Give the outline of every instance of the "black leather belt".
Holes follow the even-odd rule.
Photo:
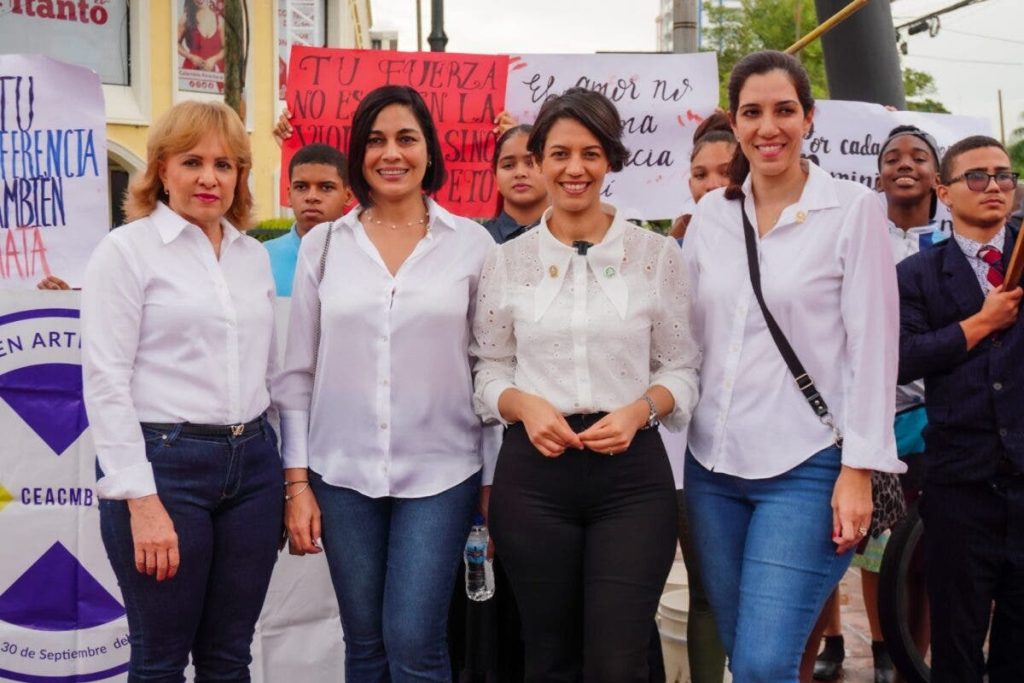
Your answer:
[[[261,429],[265,417],[261,416],[249,422],[235,425],[211,425],[188,423],[164,423],[144,422],[140,423],[143,428],[161,431],[170,431],[180,426],[180,433],[185,435],[202,436],[232,436],[239,437]]]

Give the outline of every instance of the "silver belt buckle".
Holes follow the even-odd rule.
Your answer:
[[[231,432],[232,436],[237,437],[242,436],[244,432],[245,428],[245,424],[231,425]]]

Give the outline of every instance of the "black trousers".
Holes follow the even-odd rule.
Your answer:
[[[931,607],[932,683],[980,683],[987,670],[982,648],[991,623],[987,669],[989,683],[1019,683],[1024,680],[1024,510],[1024,475],[991,482],[948,484],[926,482],[921,507],[925,528],[928,594]]]
[[[531,445],[521,424],[507,430],[499,458],[490,503],[491,532],[504,561],[522,617],[526,654],[526,681],[607,681],[611,683],[647,683],[649,676],[648,656],[654,615],[675,554],[677,523],[676,493],[666,453],[656,429],[638,432],[627,452],[614,456],[573,449],[556,458],[546,458]],[[571,416],[570,425],[578,433],[597,420],[595,416]]]

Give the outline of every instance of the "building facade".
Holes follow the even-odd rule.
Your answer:
[[[186,99],[222,99],[224,83],[226,35],[236,24],[249,29],[249,46],[245,71],[245,123],[251,135],[254,164],[251,182],[260,220],[279,215],[278,189],[280,153],[271,133],[283,105],[283,80],[287,73],[287,55],[292,44],[370,49],[373,19],[369,0],[242,0],[240,17],[231,13],[230,0],[0,0],[0,53],[39,53],[91,68],[101,76],[106,103],[112,227],[121,223],[120,202],[130,175],[145,166],[146,139],[150,125],[173,104]]]

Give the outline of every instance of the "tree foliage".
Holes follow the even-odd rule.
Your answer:
[[[726,106],[728,100],[727,91],[728,77],[734,65],[746,54],[765,49],[784,50],[818,23],[813,0],[741,0],[738,7],[722,6],[710,1],[705,5],[705,23],[703,33],[703,49],[717,52],[721,103]],[[821,41],[814,41],[797,54],[808,73],[812,86],[812,94],[817,99],[827,99],[828,92]]]
[[[703,32],[703,49],[718,52],[720,99],[723,106],[727,105],[727,85],[730,72],[737,61],[750,52],[767,49],[784,50],[818,24],[814,0],[741,0],[738,6],[728,6],[709,0],[705,6],[705,26]],[[914,110],[949,113],[944,105],[931,97],[936,91],[933,77],[926,72],[907,68],[902,71],[908,109]],[[815,99],[827,99],[829,94],[821,43],[820,39],[811,43],[797,54],[808,73]]]
[[[903,69],[903,80],[907,109],[913,111],[935,112],[940,113],[950,113],[948,109],[940,102],[928,96],[936,93],[934,78],[927,72],[912,69],[908,67]]]
[[[1022,125],[1011,131],[1008,143],[1008,150],[1014,170],[1024,175],[1024,125]],[[1024,112],[1019,117],[1020,123],[1024,124]]]

